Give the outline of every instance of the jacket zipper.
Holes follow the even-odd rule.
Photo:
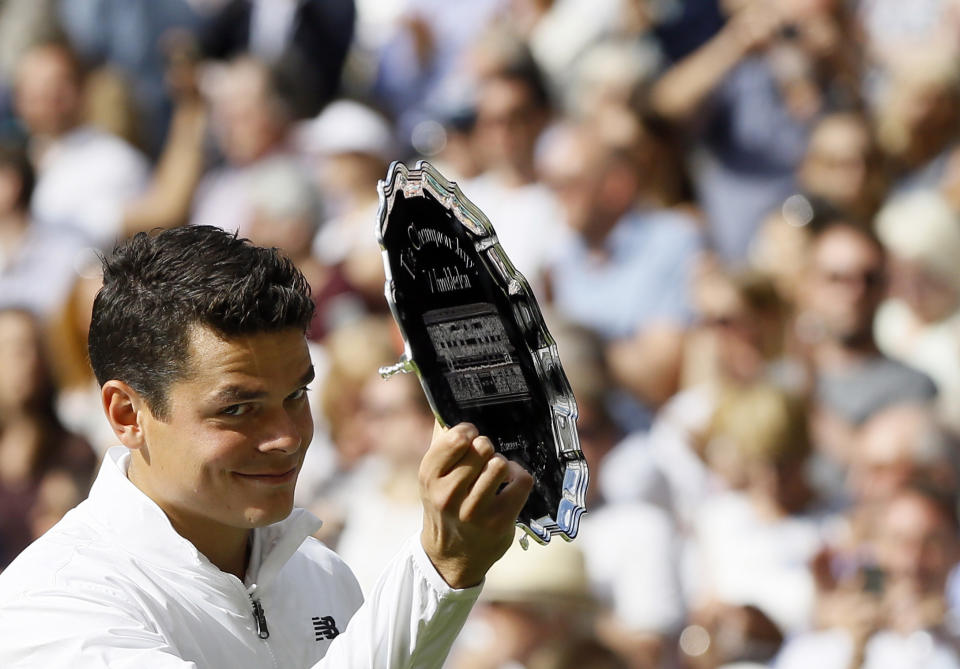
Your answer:
[[[251,594],[249,597],[252,604],[253,614],[258,638],[265,640],[269,638],[269,632],[264,611],[261,602]]]

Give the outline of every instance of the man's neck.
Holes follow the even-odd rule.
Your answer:
[[[492,172],[504,186],[511,189],[518,188],[534,183],[536,180],[536,174],[532,162],[527,165],[518,165],[506,163],[492,168]]]
[[[245,576],[249,557],[248,550],[252,530],[241,528],[228,527],[183,511],[171,504],[165,502],[138,472],[136,457],[132,457],[128,477],[131,482],[158,505],[168,518],[175,531],[187,540],[214,565],[222,571],[232,574],[243,581]]]
[[[866,336],[862,339],[846,342],[836,339],[828,339],[819,344],[814,351],[814,360],[818,369],[836,369],[851,366],[877,356],[879,351],[872,336]]]

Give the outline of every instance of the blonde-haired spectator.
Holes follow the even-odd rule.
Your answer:
[[[807,564],[822,546],[822,534],[830,516],[818,510],[807,476],[808,459],[812,453],[808,425],[807,402],[768,384],[752,384],[740,387],[730,386],[722,392],[711,426],[707,448],[707,461],[728,479],[733,490],[707,498],[697,516],[688,578],[695,608],[716,602],[758,606],[788,634],[805,629],[811,622],[814,600],[814,583]]]

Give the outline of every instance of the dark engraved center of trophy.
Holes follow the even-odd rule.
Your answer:
[[[390,214],[391,221],[384,233],[383,245],[394,250],[390,255],[395,307],[426,390],[438,415],[448,426],[465,421],[474,423],[482,434],[489,436],[498,452],[518,462],[534,475],[535,489],[519,517],[525,523],[556,514],[563,486],[564,466],[556,451],[550,421],[532,417],[550,417],[551,411],[530,348],[516,324],[499,315],[511,309],[507,292],[493,281],[482,256],[457,219],[430,192],[413,197],[397,196]]]

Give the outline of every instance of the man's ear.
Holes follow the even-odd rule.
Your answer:
[[[140,394],[123,381],[113,379],[104,383],[101,390],[102,403],[106,417],[116,435],[122,444],[130,449],[139,449],[145,445],[144,432],[142,421],[145,414],[149,409]]]

